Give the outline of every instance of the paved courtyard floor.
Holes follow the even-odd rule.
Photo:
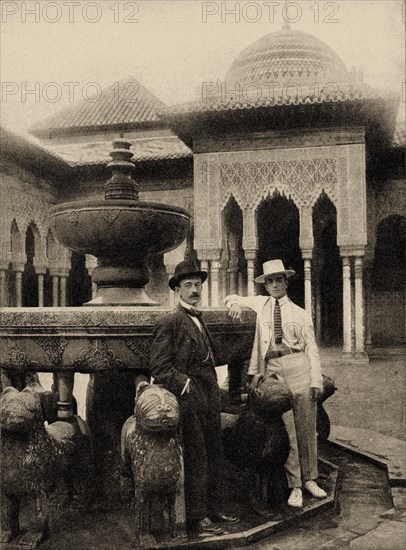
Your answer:
[[[371,355],[369,364],[354,364],[341,362],[339,353],[334,350],[322,350],[321,354],[322,360],[323,373],[333,378],[338,389],[334,395],[326,401],[325,408],[329,415],[331,423],[336,425],[367,429],[393,437],[406,440],[406,348],[403,350],[374,350]]]
[[[249,547],[253,550],[398,550],[406,548],[406,437],[406,350],[374,350],[367,365],[342,362],[339,350],[321,350],[323,373],[334,378],[338,390],[325,404],[332,426],[331,439],[356,452],[366,452],[367,457],[388,463],[389,480],[385,479],[387,475],[385,470],[380,471],[367,461],[355,459],[337,448],[336,452],[323,447],[321,454],[340,467],[342,475],[338,502],[339,508],[335,511],[328,511]]]

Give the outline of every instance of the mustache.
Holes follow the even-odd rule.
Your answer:
[[[200,297],[200,294],[195,292],[191,294],[190,297],[191,298],[196,297]]]

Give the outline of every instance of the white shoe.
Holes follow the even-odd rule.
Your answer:
[[[288,500],[288,506],[299,508],[303,507],[303,499],[302,492],[301,488],[294,487],[291,492],[290,496]]]
[[[327,494],[324,490],[319,487],[315,481],[306,481],[305,486],[306,490],[314,497],[320,499],[326,498]]]

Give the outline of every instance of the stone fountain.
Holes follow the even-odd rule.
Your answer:
[[[112,159],[108,166],[114,172],[105,185],[104,199],[73,202],[57,205],[52,208],[51,217],[54,234],[63,245],[72,250],[96,256],[99,264],[93,273],[93,280],[97,285],[97,292],[94,298],[82,308],[6,308],[2,314],[0,362],[3,386],[14,385],[17,378],[22,378],[31,371],[54,373],[54,389],[57,394],[58,418],[69,422],[74,413],[74,373],[90,373],[86,404],[86,414],[93,440],[98,493],[103,502],[120,502],[120,431],[124,422],[133,412],[136,380],[139,375],[148,375],[148,359],[155,319],[166,310],[148,296],[144,288],[149,279],[145,263],[148,255],[166,252],[178,246],[186,237],[190,224],[190,214],[178,207],[138,201],[139,184],[130,177],[134,166],[129,142],[121,136],[113,142]],[[221,350],[221,360],[224,364],[243,347],[249,351],[253,335],[253,317],[247,313],[241,323],[231,321],[225,309],[207,310],[206,321]]]
[[[120,434],[123,424],[133,413],[136,381],[142,376],[148,376],[148,363],[153,327],[158,316],[166,311],[147,295],[145,287],[148,281],[148,272],[145,264],[149,255],[167,252],[180,244],[186,237],[191,222],[188,212],[172,206],[138,201],[138,184],[130,177],[134,166],[131,159],[130,143],[121,136],[113,142],[112,159],[108,165],[114,173],[105,186],[105,199],[66,203],[54,206],[51,212],[54,234],[62,244],[72,250],[96,256],[99,264],[93,273],[93,282],[97,282],[97,294],[82,308],[4,308],[0,330],[0,362],[2,387],[21,385],[36,372],[53,372],[58,421],[74,423],[75,404],[74,395],[75,372],[90,374],[86,403],[86,415],[92,441],[95,482],[95,509],[108,525],[112,520],[111,514],[121,513],[121,522],[131,526],[132,517],[130,508],[123,507],[121,477]],[[205,320],[220,353],[217,357],[219,363],[240,366],[251,350],[254,333],[255,317],[245,310],[241,322],[231,321],[225,308],[206,308]],[[255,517],[252,525],[246,524],[244,530],[218,542],[218,548],[235,544],[237,540],[245,543],[266,536],[276,526],[265,523],[262,527]],[[68,522],[55,536],[58,545]],[[89,547],[76,540],[74,546],[81,550]],[[45,541],[44,548],[55,548],[51,532],[50,547]],[[124,530],[121,525],[111,536],[115,537]],[[208,539],[207,548],[215,548],[214,540]],[[235,478],[228,485],[235,487]],[[333,505],[333,498],[324,504]],[[123,543],[120,547],[131,548]]]

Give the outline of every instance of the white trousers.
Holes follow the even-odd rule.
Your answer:
[[[266,367],[267,374],[275,373],[279,380],[283,381],[291,391],[293,395],[293,409],[283,414],[283,420],[288,433],[290,445],[290,452],[285,467],[289,488],[301,487],[304,482],[311,480],[316,480],[318,476],[316,419],[317,403],[310,398],[310,366],[307,358],[303,352],[288,355],[268,361]]]

